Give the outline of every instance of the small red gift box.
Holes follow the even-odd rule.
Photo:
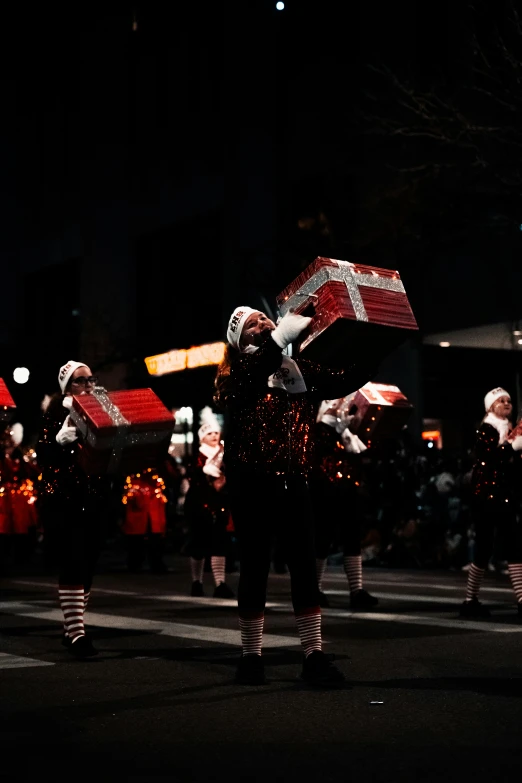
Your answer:
[[[347,414],[355,416],[350,424],[350,430],[356,433],[361,440],[367,445],[372,441],[379,439],[397,437],[403,427],[407,422],[413,409],[412,405],[397,386],[385,384],[369,382],[362,387],[354,394],[346,398]]]
[[[79,461],[86,473],[93,475],[137,472],[157,465],[166,458],[175,424],[174,416],[150,388],[110,392],[98,387],[93,394],[74,395],[70,417],[81,434]]]
[[[12,418],[16,409],[15,403],[4,381],[0,377],[0,422],[9,422]]]
[[[306,311],[312,303],[315,311],[309,326],[304,330],[294,348],[296,352],[312,360],[345,365],[347,358],[355,361],[362,357],[379,360],[419,329],[398,272],[319,256],[289,285],[275,299],[282,316],[292,307],[296,313]]]

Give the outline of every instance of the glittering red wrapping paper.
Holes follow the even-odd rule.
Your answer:
[[[92,395],[74,395],[70,417],[80,432],[79,462],[86,473],[95,475],[134,472],[158,465],[166,458],[175,423],[174,416],[150,388],[109,392],[103,389],[96,389]]]
[[[312,304],[315,311],[311,322],[294,347],[298,353],[309,359],[344,364],[346,352],[355,359],[367,351],[373,351],[380,359],[418,331],[418,326],[398,271],[345,262],[341,260],[318,257],[289,285],[275,298],[281,316],[292,307],[297,313],[305,311]]]
[[[397,437],[404,426],[407,422],[414,407],[397,386],[370,382],[357,391],[348,402],[348,413],[355,416],[350,425],[350,430],[356,433],[361,440],[367,445],[377,440],[388,438]]]
[[[0,422],[9,422],[12,418],[16,409],[16,405],[4,381],[0,377]]]

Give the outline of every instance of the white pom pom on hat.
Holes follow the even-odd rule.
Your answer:
[[[71,377],[77,368],[82,367],[88,367],[85,363],[70,360],[60,368],[58,376],[58,380],[62,394],[65,393],[65,389],[66,389]]]
[[[507,391],[501,387],[496,387],[490,391],[485,395],[484,402],[486,412],[489,411],[496,400],[503,396],[507,396],[511,400],[511,395]]]

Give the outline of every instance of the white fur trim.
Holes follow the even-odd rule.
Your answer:
[[[503,419],[497,416],[494,413],[490,412],[483,418],[483,423],[487,423],[494,427],[499,434],[499,445],[503,445],[504,441],[505,443],[508,435],[511,429],[511,424],[508,419]]]

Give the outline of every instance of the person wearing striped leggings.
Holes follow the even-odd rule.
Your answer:
[[[342,683],[345,677],[322,650],[321,614],[316,574],[312,512],[307,477],[313,453],[313,433],[317,404],[326,397],[339,397],[368,381],[367,367],[334,369],[300,358],[291,358],[286,351],[312,318],[289,311],[277,325],[262,312],[248,307],[237,307],[230,317],[224,359],[216,371],[214,403],[225,413],[224,463],[227,476],[228,495],[238,543],[240,568],[238,591],[238,604],[242,651],[236,671],[236,682],[254,686],[265,682],[262,646],[267,585],[273,540],[276,536],[284,548],[290,576],[294,615],[304,656],[300,677],[306,683],[316,685]]]
[[[342,547],[344,572],[347,578],[350,598],[350,607],[354,610],[367,610],[377,606],[378,600],[363,588],[361,541],[362,536],[360,488],[363,478],[361,454],[368,448],[349,428],[350,420],[348,398],[323,401],[318,412],[315,434],[316,447],[314,464],[309,479],[314,517],[317,580],[320,592],[320,603],[322,607],[329,607],[329,599],[321,588],[329,555],[335,542]]]
[[[486,568],[493,552],[494,545],[497,540],[508,565],[508,571],[517,601],[518,618],[522,622],[522,526],[518,515],[520,498],[518,489],[521,480],[522,428],[519,424],[514,428],[510,425],[513,407],[509,393],[500,386],[486,393],[484,401],[486,413],[477,431],[474,449],[474,461],[471,480],[472,495],[470,508],[475,537],[473,561],[468,572],[465,598],[460,609],[460,617],[472,619],[490,617],[490,611],[478,598]]]
[[[58,597],[64,620],[62,642],[70,656],[78,659],[89,658],[99,653],[85,631],[84,618],[90,596],[94,572],[102,548],[104,524],[112,493],[112,480],[104,476],[88,476],[78,464],[78,431],[69,418],[73,395],[91,394],[97,381],[87,364],[71,360],[61,367],[58,376],[60,391],[52,395],[43,413],[37,448],[38,461],[41,471],[39,486],[39,500],[45,538],[52,542],[53,550],[51,561],[58,569]]]

